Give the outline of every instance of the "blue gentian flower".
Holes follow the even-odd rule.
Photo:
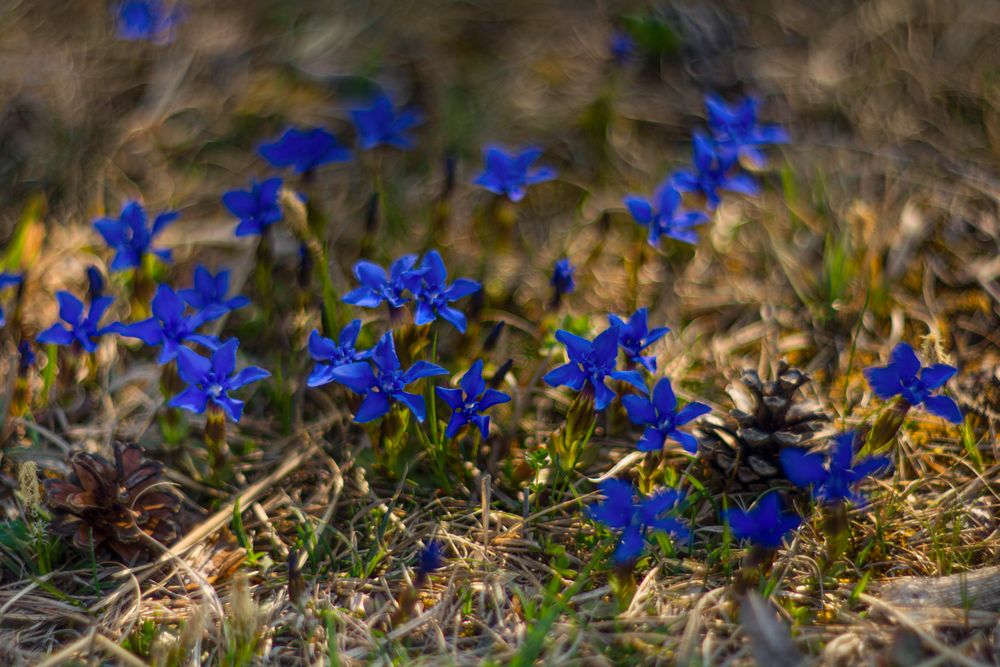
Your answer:
[[[197,312],[212,306],[220,307],[226,312],[245,307],[250,303],[249,298],[240,295],[227,299],[229,288],[230,270],[220,270],[214,277],[206,267],[199,265],[194,272],[194,288],[178,290],[177,295]]]
[[[648,327],[648,309],[644,307],[639,309],[625,322],[618,316],[614,314],[609,314],[608,318],[610,326],[616,326],[620,329],[619,338],[619,345],[629,362],[643,366],[651,373],[656,371],[656,356],[642,356],[642,352],[659,340],[671,330],[667,327],[658,327],[651,330]]]
[[[682,192],[696,192],[704,195],[708,210],[714,210],[720,203],[720,189],[749,195],[759,194],[759,186],[751,176],[736,171],[737,164],[734,156],[726,154],[717,147],[712,140],[703,134],[696,132],[693,138],[693,168],[675,172],[670,180],[673,187]]]
[[[424,377],[448,374],[446,369],[426,361],[418,361],[407,370],[403,371],[395,349],[392,332],[388,331],[377,343],[371,357],[379,374],[374,373],[370,364],[366,362],[354,362],[332,369],[330,373],[332,380],[346,386],[356,393],[363,395],[364,399],[353,420],[358,423],[368,422],[383,416],[389,411],[392,402],[402,402],[421,423],[426,419],[426,405],[423,396],[405,391],[406,386]]]
[[[169,41],[172,37],[172,30],[178,18],[178,11],[170,9],[162,0],[125,0],[117,5],[115,12],[117,24],[117,34],[120,39],[131,41],[150,41],[161,44]]]
[[[157,363],[164,364],[176,358],[179,348],[184,342],[191,341],[212,349],[216,348],[222,343],[217,337],[198,334],[196,330],[206,323],[222,316],[227,312],[223,307],[211,305],[189,317],[184,316],[185,304],[169,285],[160,285],[152,301],[152,317],[135,323],[115,325],[115,331],[125,337],[136,338],[151,346],[161,346],[161,350]]]
[[[355,319],[343,328],[340,333],[337,342],[324,337],[315,329],[311,332],[308,344],[309,353],[316,363],[307,381],[307,386],[312,387],[321,386],[333,381],[332,373],[334,369],[348,364],[365,360],[372,355],[373,350],[365,351],[358,351],[355,346],[361,327],[360,319]]]
[[[690,244],[696,244],[699,238],[693,227],[709,222],[708,216],[703,211],[680,211],[681,195],[669,181],[660,186],[651,201],[641,197],[632,195],[625,197],[624,202],[632,216],[640,226],[648,227],[648,243],[654,247],[658,247],[660,236],[666,236]]]
[[[891,361],[886,367],[870,367],[863,371],[872,389],[878,397],[884,400],[898,395],[911,406],[923,405],[928,411],[953,423],[961,423],[963,418],[960,408],[954,400],[946,396],[935,396],[931,393],[943,386],[957,371],[955,367],[945,364],[936,364],[923,368],[912,347],[905,343],[899,343],[891,353]]]
[[[261,146],[258,151],[273,167],[292,167],[296,173],[305,174],[324,164],[347,161],[351,159],[351,152],[340,144],[332,134],[321,128],[302,130],[293,127],[288,129],[275,141]]]
[[[403,295],[407,288],[406,282],[409,272],[417,262],[417,255],[405,255],[392,263],[388,276],[381,266],[365,260],[358,261],[353,268],[353,273],[362,285],[347,293],[343,298],[344,302],[361,307],[375,308],[386,302],[393,308],[398,308],[404,305],[409,299]]]
[[[88,289],[87,296],[88,300],[92,302],[97,299],[103,296],[104,284],[104,279],[97,266],[89,266],[86,271],[88,282]]]
[[[91,354],[97,347],[97,339],[105,334],[116,331],[116,324],[100,327],[100,321],[113,300],[111,297],[101,297],[92,302],[86,316],[84,316],[84,304],[69,292],[61,291],[56,294],[59,305],[59,317],[67,326],[57,322],[37,336],[36,340],[41,343],[78,347]]]
[[[493,406],[511,401],[511,397],[504,393],[487,387],[482,375],[483,361],[478,359],[459,381],[460,389],[441,387],[435,387],[437,394],[453,411],[445,432],[446,438],[454,438],[465,424],[473,424],[478,427],[483,440],[487,439],[489,430],[490,416],[481,413]]]
[[[147,228],[147,219],[145,211],[140,203],[132,201],[124,206],[118,219],[102,218],[93,223],[95,228],[102,236],[107,244],[116,251],[110,269],[114,271],[121,271],[140,266],[145,255],[151,252],[165,262],[171,261],[171,251],[164,249],[151,249],[152,242],[158,234],[180,216],[178,212],[165,212],[158,215],[154,220],[151,228]]]
[[[888,457],[880,456],[866,457],[854,463],[856,433],[852,431],[838,434],[828,457],[819,452],[809,452],[805,448],[793,447],[783,449],[780,456],[783,468],[789,480],[798,486],[805,488],[811,487],[814,498],[823,504],[834,504],[849,500],[858,505],[865,505],[865,497],[852,488],[867,477],[890,467],[892,462]]]
[[[250,190],[231,190],[222,196],[223,205],[240,221],[235,230],[235,235],[239,237],[263,234],[265,229],[283,219],[283,212],[279,201],[282,179],[275,177],[261,182],[251,181]]]
[[[754,97],[748,97],[730,107],[719,95],[711,94],[705,98],[709,126],[717,146],[724,152],[739,157],[743,157],[758,165],[766,165],[766,158],[759,148],[767,145],[788,143],[788,134],[778,125],[758,125],[757,116],[759,101]]]
[[[690,455],[696,453],[698,444],[697,440],[693,435],[680,431],[678,428],[711,411],[711,407],[699,402],[691,402],[678,411],[676,398],[669,379],[665,377],[659,380],[653,390],[652,401],[645,396],[633,395],[623,396],[622,401],[630,419],[635,424],[648,426],[637,445],[638,451],[649,452],[658,452],[662,450],[666,439],[671,439],[681,444]]]
[[[30,342],[26,340],[21,340],[18,346],[19,357],[18,374],[23,377],[36,362],[36,356],[34,351]]]
[[[556,177],[555,169],[547,167],[531,169],[531,164],[543,154],[540,149],[530,148],[518,153],[509,154],[499,147],[489,147],[485,153],[485,171],[473,182],[496,194],[507,196],[510,201],[517,202],[524,198],[528,186],[550,180]]]
[[[0,272],[0,290],[16,285],[18,285],[24,280],[22,275],[4,272]],[[5,314],[2,308],[0,308],[0,327],[4,326],[6,322],[5,319]]]
[[[754,507],[749,510],[734,508],[723,512],[733,534],[738,539],[746,539],[758,546],[774,549],[780,547],[786,534],[798,528],[802,520],[798,515],[784,510],[780,496],[776,491],[771,491],[758,500]]]
[[[454,281],[451,285],[447,285],[447,272],[440,254],[434,249],[426,254],[418,267],[408,272],[403,281],[414,296],[416,303],[414,322],[419,326],[428,324],[440,317],[454,326],[459,332],[464,333],[466,329],[466,316],[448,304],[480,290],[482,286],[474,280],[462,278]]]
[[[444,563],[443,550],[443,546],[441,542],[437,540],[431,540],[420,553],[419,562],[417,568],[417,578],[424,579],[431,573],[441,569]]]
[[[628,565],[638,559],[644,548],[648,529],[664,532],[685,540],[691,535],[689,529],[677,519],[661,516],[681,505],[684,497],[682,493],[672,488],[665,488],[644,499],[631,484],[615,479],[606,479],[598,485],[604,497],[603,502],[591,504],[587,509],[587,515],[611,529],[622,532],[612,558],[617,565]]]
[[[365,150],[369,150],[381,145],[388,145],[405,150],[412,146],[412,141],[404,133],[420,122],[419,115],[409,111],[396,111],[390,98],[384,94],[376,97],[370,107],[353,110],[351,115],[357,131],[361,148]]]
[[[621,29],[615,29],[609,42],[609,50],[613,60],[617,65],[621,66],[625,65],[632,60],[636,52],[636,45],[635,41],[629,33]]]
[[[240,342],[234,338],[220,345],[213,351],[210,359],[201,356],[184,345],[179,348],[177,354],[177,365],[179,376],[189,386],[169,401],[168,406],[184,409],[199,414],[204,412],[209,402],[219,407],[226,416],[235,423],[240,421],[244,408],[244,402],[231,397],[229,393],[249,384],[259,381],[270,376],[270,372],[252,365],[235,374],[237,351]]]
[[[613,326],[598,335],[592,342],[564,330],[557,330],[556,339],[565,345],[569,361],[546,374],[543,379],[550,386],[567,386],[576,391],[580,391],[588,384],[592,389],[595,399],[594,406],[597,411],[603,411],[617,395],[604,382],[609,378],[627,382],[644,393],[648,391],[641,375],[636,371],[616,371],[618,344],[620,329]]]
[[[575,283],[574,278],[575,268],[570,262],[568,258],[564,258],[556,261],[550,283],[559,295],[572,293],[575,289]]]

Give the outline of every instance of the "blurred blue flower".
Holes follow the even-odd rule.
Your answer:
[[[395,349],[392,331],[388,331],[377,343],[371,357],[379,374],[374,373],[370,364],[366,362],[354,362],[332,369],[330,374],[333,381],[344,385],[364,398],[353,420],[358,423],[368,422],[383,416],[389,411],[392,402],[402,402],[421,423],[426,419],[426,405],[423,396],[405,391],[406,386],[425,377],[447,374],[446,369],[426,361],[418,361],[407,370],[403,371]]]
[[[116,251],[109,270],[120,271],[140,266],[145,255],[151,252],[165,262],[171,261],[171,251],[164,249],[150,249],[155,237],[180,216],[178,212],[165,212],[158,215],[154,220],[151,228],[147,227],[147,215],[140,203],[133,201],[124,206],[118,219],[110,218],[100,218],[92,224],[109,246]]]
[[[663,448],[665,440],[669,438],[681,444],[688,453],[695,454],[699,443],[693,435],[680,431],[678,428],[711,411],[711,407],[699,402],[691,402],[678,411],[676,398],[669,379],[665,377],[659,380],[653,390],[652,401],[645,396],[633,395],[623,396],[622,401],[630,419],[635,424],[648,426],[637,445],[638,451],[649,452],[660,452]]]
[[[238,237],[263,234],[265,229],[283,219],[283,213],[279,200],[283,179],[276,177],[259,182],[252,180],[249,190],[231,190],[222,196],[223,205],[240,221],[234,233]]]
[[[179,296],[167,285],[160,285],[152,300],[152,317],[135,323],[113,325],[116,332],[123,336],[138,339],[151,346],[162,346],[157,363],[164,364],[174,359],[183,343],[189,341],[195,342],[211,349],[217,348],[222,342],[216,337],[198,334],[196,330],[206,323],[222,316],[227,312],[223,306],[211,305],[189,317],[184,316],[185,305]]]
[[[911,406],[923,405],[928,411],[953,423],[962,423],[963,417],[960,408],[954,400],[946,396],[936,396],[931,393],[943,386],[957,371],[955,367],[945,364],[936,364],[923,368],[912,347],[905,343],[899,343],[891,353],[891,362],[885,367],[869,367],[863,371],[869,384],[878,397],[884,400],[898,395]]]
[[[837,435],[828,457],[822,452],[812,452],[800,447],[790,447],[782,450],[780,456],[783,468],[788,479],[798,486],[805,488],[811,487],[814,498],[821,503],[834,504],[849,500],[858,505],[864,505],[866,501],[863,495],[852,488],[869,476],[891,467],[891,459],[883,456],[868,456],[854,463],[856,433],[852,431]]]
[[[416,569],[418,579],[423,580],[431,573],[440,569],[444,565],[443,546],[441,542],[437,540],[431,540],[420,553],[418,565]]]
[[[696,132],[693,138],[693,168],[675,172],[670,180],[673,187],[682,192],[697,192],[704,196],[708,210],[714,210],[720,203],[720,189],[749,195],[759,194],[759,187],[755,180],[747,174],[739,172],[735,157],[720,151],[711,139],[701,133]]]
[[[4,272],[0,272],[0,290],[2,290],[12,286],[21,284],[24,277],[19,274],[15,274]],[[0,308],[0,327],[5,326],[5,314],[2,308]]]
[[[646,533],[650,529],[671,534],[674,538],[689,539],[691,531],[678,519],[662,516],[679,507],[685,496],[674,488],[665,488],[647,497],[642,497],[631,484],[615,479],[608,479],[598,484],[605,500],[588,506],[586,513],[590,518],[603,524],[613,530],[622,531],[613,556],[614,562],[619,565],[630,565],[642,554],[646,541]]]
[[[666,236],[690,244],[696,244],[699,238],[693,227],[709,222],[708,216],[703,211],[680,211],[681,195],[669,181],[662,184],[655,193],[652,201],[633,195],[625,197],[624,202],[632,216],[640,226],[648,227],[648,243],[654,247],[658,247],[660,236]]]
[[[305,174],[324,164],[349,161],[352,157],[350,151],[342,146],[331,133],[321,128],[302,130],[292,127],[284,132],[281,137],[273,142],[261,145],[258,152],[274,167],[292,167],[296,173]]]
[[[613,60],[617,65],[621,66],[625,65],[635,57],[637,48],[636,42],[627,31],[620,29],[615,29],[612,34],[609,44],[609,51]]]
[[[705,98],[709,126],[717,146],[724,152],[732,156],[743,157],[758,165],[766,165],[766,158],[760,148],[767,145],[788,143],[788,135],[780,126],[758,124],[757,116],[759,100],[751,96],[730,107],[719,95],[711,94]]]
[[[35,364],[36,360],[36,356],[30,342],[26,340],[21,340],[18,346],[19,357],[18,374],[22,377],[27,374],[29,368]]]
[[[603,411],[617,395],[605,383],[608,378],[627,382],[644,393],[648,392],[640,372],[634,371],[616,371],[618,344],[620,331],[618,327],[611,326],[590,342],[565,330],[557,330],[556,339],[565,345],[569,361],[546,374],[543,379],[550,387],[566,386],[576,391],[582,391],[587,384],[593,389],[595,399],[594,406],[597,411]]]
[[[176,9],[171,9],[161,0],[126,0],[119,3],[115,9],[117,28],[117,34],[120,39],[131,41],[150,41],[160,44],[169,42],[173,36],[173,28],[180,17]]]
[[[447,285],[447,271],[440,254],[435,250],[431,250],[424,257],[418,267],[409,271],[404,278],[404,282],[416,301],[414,321],[418,326],[426,325],[440,317],[454,326],[459,332],[464,333],[466,329],[466,318],[464,314],[448,304],[480,290],[482,286],[474,280],[462,278],[454,281],[451,285]]]
[[[406,281],[409,272],[417,262],[417,255],[405,255],[392,263],[388,276],[381,266],[365,260],[358,261],[353,268],[353,273],[362,285],[347,293],[343,298],[344,302],[361,307],[375,308],[386,302],[393,308],[398,308],[404,305],[409,299],[402,294],[407,290]]]
[[[67,326],[57,322],[36,337],[37,342],[41,343],[79,347],[90,354],[97,349],[97,339],[105,334],[116,331],[116,324],[100,327],[100,321],[113,300],[111,297],[101,297],[92,302],[86,316],[84,316],[84,304],[69,292],[61,291],[56,294],[59,305],[59,317]]]
[[[247,385],[269,377],[271,373],[258,367],[252,366],[235,373],[237,352],[239,341],[233,338],[220,345],[213,351],[210,359],[201,356],[185,346],[179,347],[177,355],[177,365],[179,376],[189,386],[169,401],[168,406],[185,409],[198,414],[204,413],[209,401],[219,407],[231,421],[239,422],[244,409],[244,402],[231,397],[229,393]]]
[[[489,147],[485,152],[485,171],[475,179],[474,183],[496,194],[507,196],[510,201],[517,202],[524,198],[528,186],[550,180],[556,177],[555,169],[547,167],[531,169],[531,164],[543,154],[540,149],[530,148],[518,153],[506,153],[501,147]]]
[[[212,306],[218,306],[227,312],[247,306],[250,302],[249,298],[240,295],[227,299],[229,288],[230,270],[220,270],[214,277],[206,267],[199,265],[194,272],[194,288],[178,290],[177,295],[197,312]]]
[[[355,346],[361,327],[360,319],[355,319],[343,328],[340,333],[337,341],[324,337],[315,329],[311,332],[308,344],[308,349],[312,358],[316,363],[307,381],[307,386],[312,387],[321,386],[333,381],[332,370],[350,363],[366,360],[373,354],[373,350],[363,351],[358,351]]]
[[[756,502],[754,507],[749,510],[744,510],[737,508],[727,510],[723,513],[735,538],[748,540],[755,545],[772,549],[780,547],[787,533],[795,530],[801,523],[801,517],[793,513],[784,511],[780,495],[775,491],[770,491]]]
[[[446,438],[454,438],[465,424],[473,424],[478,427],[483,440],[487,440],[489,429],[490,417],[481,413],[493,406],[511,401],[511,397],[504,393],[487,387],[482,375],[483,361],[478,359],[459,381],[460,389],[441,387],[435,387],[437,394],[453,411],[445,432]]]
[[[627,360],[632,363],[642,365],[651,373],[656,371],[656,356],[642,356],[642,352],[666,335],[671,330],[667,327],[648,328],[648,309],[644,307],[639,309],[625,322],[618,316],[614,314],[608,314],[609,325],[618,327],[620,331],[618,344],[625,354]]]
[[[87,296],[88,300],[92,302],[97,299],[103,296],[104,286],[104,279],[97,266],[89,266],[86,271],[88,282],[88,289]]]
[[[550,283],[559,295],[572,293],[575,289],[575,283],[574,278],[575,268],[567,257],[556,261]]]
[[[357,131],[361,148],[365,150],[369,150],[381,145],[388,145],[403,149],[412,148],[412,140],[403,133],[421,122],[419,116],[411,111],[396,111],[389,97],[383,94],[374,99],[370,107],[353,110],[351,115]]]

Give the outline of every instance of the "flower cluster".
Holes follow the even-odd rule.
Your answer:
[[[650,530],[667,533],[676,538],[687,539],[691,531],[674,516],[666,516],[676,513],[684,499],[683,493],[671,488],[665,488],[645,498],[630,484],[616,479],[607,479],[598,485],[605,499],[586,508],[590,518],[621,533],[612,558],[617,565],[629,565],[639,558],[645,546],[647,534]]]

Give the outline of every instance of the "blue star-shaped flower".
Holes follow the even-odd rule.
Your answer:
[[[465,424],[473,424],[478,427],[483,440],[487,440],[489,429],[490,417],[481,413],[493,406],[511,401],[511,397],[504,393],[487,387],[482,375],[483,367],[483,360],[476,360],[460,381],[460,389],[440,387],[434,387],[438,395],[453,411],[445,432],[446,438],[454,438]]]
[[[279,200],[282,178],[269,178],[263,182],[251,181],[250,190],[231,190],[222,196],[223,205],[240,221],[235,230],[236,237],[261,235],[267,227],[282,220],[283,213]]]
[[[517,202],[524,198],[528,186],[554,179],[557,175],[554,169],[547,167],[531,169],[531,164],[543,154],[540,149],[530,148],[518,153],[506,153],[501,147],[489,147],[485,153],[485,171],[475,179],[474,183],[496,194],[507,196],[510,201]]]
[[[406,291],[408,274],[417,261],[417,255],[405,255],[392,263],[388,276],[381,266],[365,260],[358,261],[353,268],[353,273],[362,285],[347,293],[343,298],[344,302],[361,307],[375,308],[386,302],[393,308],[398,308],[404,305],[409,299],[402,294]]]
[[[23,276],[5,272],[0,272],[0,290],[2,290],[12,286],[21,284],[23,281]],[[2,308],[0,308],[0,327],[5,326],[5,314]]]
[[[466,318],[464,314],[447,304],[479,291],[482,287],[477,281],[463,278],[455,280],[451,285],[447,285],[447,271],[440,254],[435,250],[431,250],[424,257],[419,267],[408,272],[404,280],[407,287],[414,296],[416,303],[414,322],[419,326],[428,324],[440,317],[454,326],[459,332],[464,333],[466,329]]]
[[[613,530],[622,531],[613,556],[614,562],[619,565],[627,565],[638,559],[645,547],[647,530],[665,532],[682,539],[688,539],[691,531],[676,518],[662,516],[679,507],[684,499],[683,493],[671,488],[665,488],[644,499],[631,484],[615,479],[606,479],[598,485],[605,498],[603,502],[591,504],[586,510],[588,516]]]
[[[151,346],[163,346],[156,363],[163,364],[175,359],[183,342],[192,341],[212,349],[217,348],[221,343],[217,337],[198,334],[196,330],[206,323],[222,316],[226,312],[225,308],[215,305],[211,305],[189,317],[184,316],[185,304],[169,285],[160,285],[151,302],[153,317],[135,323],[114,325],[116,332],[125,337],[136,338]]]
[[[672,186],[681,192],[698,192],[704,196],[708,210],[714,210],[720,203],[720,189],[749,195],[759,194],[759,186],[751,176],[736,172],[736,162],[734,157],[720,150],[709,137],[696,132],[693,138],[693,168],[675,172],[671,179]]]
[[[56,294],[59,305],[59,317],[69,327],[57,322],[36,337],[37,342],[64,346],[75,345],[90,353],[97,349],[97,339],[104,334],[115,331],[116,324],[100,327],[100,321],[113,300],[109,297],[102,297],[92,302],[86,316],[84,316],[84,304],[69,292],[61,291]]]
[[[371,359],[378,371],[377,376],[368,362],[355,362],[338,367],[330,371],[331,379],[365,397],[354,418],[357,423],[368,422],[387,414],[393,402],[400,402],[408,408],[421,423],[426,419],[426,405],[423,396],[405,391],[406,386],[424,377],[448,374],[446,369],[426,361],[418,361],[407,370],[403,371],[395,349],[392,332],[388,331],[376,344]]]
[[[347,364],[364,360],[372,356],[373,350],[363,351],[358,351],[355,346],[361,327],[360,319],[355,319],[343,328],[340,333],[337,342],[324,337],[316,330],[312,330],[308,343],[308,349],[311,356],[316,362],[307,382],[307,386],[312,387],[321,386],[333,381],[332,371]]]
[[[811,487],[814,498],[821,503],[833,504],[849,500],[858,505],[865,505],[865,497],[852,488],[869,476],[891,467],[891,460],[883,456],[869,456],[854,463],[856,433],[852,431],[838,434],[828,457],[819,452],[810,452],[804,448],[792,447],[783,449],[780,455],[782,465],[788,479],[798,486],[805,488]]]
[[[711,94],[705,98],[709,126],[716,144],[722,151],[734,156],[743,157],[758,165],[766,165],[766,158],[760,148],[767,145],[788,143],[788,135],[780,126],[758,124],[757,116],[759,101],[754,97],[748,97],[730,107],[719,95]]]
[[[550,283],[559,295],[572,293],[575,289],[575,283],[574,278],[575,268],[570,262],[568,258],[564,258],[556,261]]]
[[[109,246],[116,251],[110,268],[113,272],[141,266],[144,255],[151,253],[167,263],[172,260],[171,250],[151,248],[153,241],[158,234],[180,216],[178,212],[165,212],[158,215],[154,220],[151,228],[147,227],[147,217],[142,205],[133,201],[124,206],[118,219],[102,218],[95,221],[93,225]]]
[[[936,364],[923,368],[912,347],[905,343],[899,343],[891,353],[891,363],[884,367],[869,367],[863,371],[873,391],[883,400],[898,395],[911,406],[922,405],[931,413],[953,423],[961,423],[963,418],[960,408],[954,400],[946,396],[935,396],[931,393],[940,388],[957,372],[956,368],[946,364]]]
[[[179,377],[189,386],[168,402],[171,407],[181,408],[199,414],[204,412],[209,402],[219,407],[232,422],[239,422],[244,409],[244,402],[230,397],[230,392],[270,376],[270,372],[252,365],[235,374],[237,351],[240,342],[235,337],[220,345],[213,351],[210,359],[200,356],[185,345],[179,348],[177,353]]]
[[[699,238],[693,227],[709,222],[708,216],[700,211],[680,211],[681,196],[675,187],[668,181],[660,186],[651,201],[641,197],[630,195],[623,200],[629,211],[638,224],[648,228],[648,243],[654,247],[658,247],[660,236],[666,236],[690,244],[696,244]]]
[[[117,34],[120,39],[131,41],[150,41],[160,44],[169,42],[172,38],[172,30],[178,19],[178,12],[167,7],[165,3],[160,0],[127,0],[118,4],[115,10],[117,29]]]
[[[660,379],[654,387],[652,401],[644,396],[632,395],[623,396],[622,401],[633,424],[648,426],[637,446],[640,452],[662,451],[666,439],[671,439],[681,444],[686,451],[692,454],[696,453],[698,444],[697,440],[693,435],[680,431],[678,428],[711,411],[710,407],[699,402],[691,402],[678,411],[676,398],[669,379],[665,377]]]
[[[381,145],[388,145],[405,150],[412,147],[412,141],[404,133],[419,123],[420,119],[418,115],[409,111],[396,111],[390,98],[383,94],[374,99],[370,107],[353,110],[351,115],[357,131],[361,148],[365,150],[369,150]]]
[[[667,327],[648,328],[648,309],[644,307],[639,309],[625,322],[618,316],[614,314],[609,314],[608,318],[610,326],[616,326],[620,329],[619,340],[619,345],[631,363],[640,364],[652,373],[656,371],[656,356],[642,356],[642,352],[659,340],[671,330]]]
[[[618,327],[612,326],[590,341],[564,330],[557,330],[556,339],[565,345],[569,361],[546,374],[543,379],[550,386],[567,386],[576,391],[580,391],[589,383],[594,393],[594,406],[597,411],[603,411],[617,395],[605,383],[608,378],[627,382],[644,393],[648,391],[641,375],[636,371],[616,371],[618,343],[620,332]]]
[[[801,517],[793,513],[784,511],[780,495],[772,490],[758,500],[754,507],[749,510],[735,508],[724,511],[724,515],[734,536],[738,539],[746,539],[758,546],[774,549],[780,547],[786,534],[796,529],[801,523]]]
[[[220,270],[214,277],[205,266],[198,265],[194,273],[194,287],[189,289],[182,289],[177,292],[178,296],[191,307],[197,311],[203,310],[211,306],[217,306],[227,312],[248,306],[250,302],[249,298],[241,295],[226,299],[229,290],[230,270]]]
[[[302,130],[293,127],[288,129],[275,141],[261,146],[258,151],[273,167],[292,167],[296,173],[305,174],[324,164],[349,161],[352,153],[340,144],[332,134],[321,128]]]

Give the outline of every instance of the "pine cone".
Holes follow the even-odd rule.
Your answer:
[[[180,534],[178,515],[180,507],[179,498],[163,482],[161,463],[145,459],[143,449],[133,444],[116,443],[114,464],[99,456],[83,452],[74,452],[67,461],[72,471],[66,479],[48,479],[44,481],[47,503],[57,516],[52,527],[56,533],[72,537],[74,546],[88,553],[92,550],[101,557],[116,556],[126,563],[143,562],[151,556],[150,544],[141,537],[140,532],[167,546]]]

